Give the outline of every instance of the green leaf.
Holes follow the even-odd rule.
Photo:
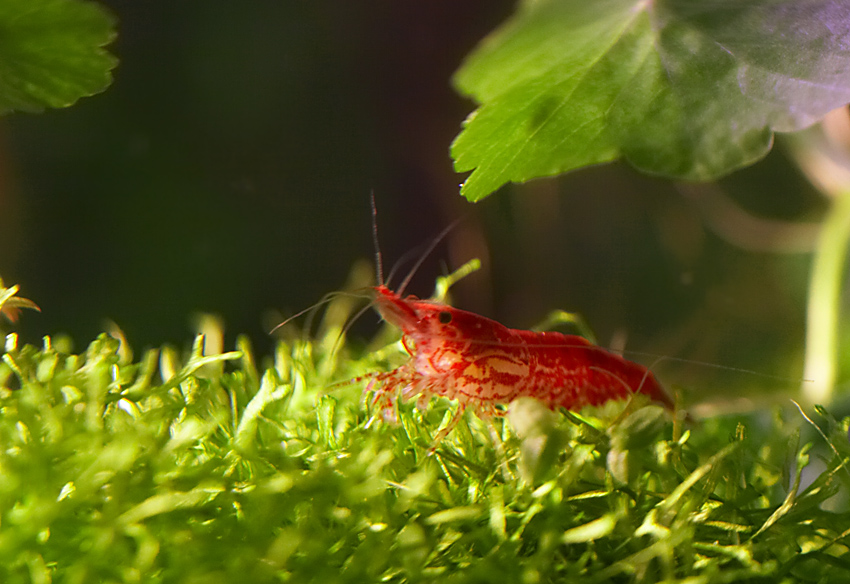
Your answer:
[[[111,70],[118,61],[102,48],[115,37],[114,19],[105,9],[95,3],[79,0],[4,0],[0,5],[0,115],[14,110],[35,112],[47,107],[65,107],[71,105],[80,98],[102,92],[111,82]]]
[[[468,119],[451,148],[457,172],[473,171],[460,191],[471,201],[480,200],[507,182],[523,182],[621,158],[647,173],[699,180],[715,178],[759,160],[771,149],[774,131],[795,131],[816,122],[823,114],[850,101],[850,7],[840,0],[716,0],[708,3],[685,0],[597,0],[539,0],[523,2],[517,14],[488,38],[470,56],[455,76],[456,87],[482,104]]]
[[[0,314],[13,322],[17,320],[18,313],[20,308],[26,308],[40,311],[40,308],[31,300],[21,297],[15,296],[19,288],[16,284],[6,289],[3,284],[2,278],[0,278]]]
[[[617,517],[611,514],[606,514],[599,518],[583,525],[565,531],[561,538],[562,543],[570,544],[593,541],[610,535],[616,525]]]

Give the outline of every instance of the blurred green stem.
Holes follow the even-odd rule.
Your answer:
[[[809,284],[807,315],[806,348],[803,391],[803,396],[808,403],[828,404],[831,400],[836,375],[838,348],[838,325],[840,321],[840,300],[847,249],[850,244],[850,192],[846,191],[835,196],[825,218],[815,253]]]

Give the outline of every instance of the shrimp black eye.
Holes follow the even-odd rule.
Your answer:
[[[446,311],[441,311],[438,316],[439,322],[443,324],[449,324],[452,320],[452,315],[450,312]]]

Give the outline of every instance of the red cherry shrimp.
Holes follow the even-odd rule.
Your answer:
[[[401,342],[411,358],[393,371],[371,373],[350,381],[368,380],[365,392],[373,392],[372,403],[386,412],[394,411],[396,399],[408,400],[416,397],[419,406],[424,407],[432,396],[442,396],[458,402],[458,408],[453,418],[435,439],[435,444],[449,433],[465,410],[470,409],[480,417],[504,415],[503,407],[520,397],[527,396],[537,399],[551,409],[565,408],[574,410],[641,393],[671,409],[674,403],[649,369],[593,344],[583,337],[561,333],[511,329],[492,319],[433,300],[423,300],[413,296],[402,297],[403,291],[410,279],[409,274],[396,293],[383,283],[380,252],[377,243],[377,231],[373,223],[379,284],[373,288],[374,306],[384,320],[402,331]],[[429,254],[438,241],[438,237],[424,254]],[[420,267],[421,257],[410,274]],[[376,213],[373,200],[373,220]]]
[[[410,355],[410,360],[392,371],[369,374],[367,390],[374,392],[373,402],[387,409],[397,394],[406,400],[417,397],[422,405],[433,396],[444,396],[459,403],[455,418],[442,433],[447,434],[464,410],[470,409],[483,418],[503,413],[497,406],[506,405],[523,396],[533,397],[552,409],[565,408],[573,411],[589,405],[599,405],[613,399],[627,399],[634,393],[642,393],[672,409],[674,404],[652,373],[645,367],[606,350],[577,335],[512,329],[486,317],[437,302],[408,297],[403,298],[383,285],[375,287],[375,304],[383,319],[402,330],[402,344]]]

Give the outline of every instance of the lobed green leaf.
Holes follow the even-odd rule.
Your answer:
[[[644,172],[678,178],[705,180],[719,177],[762,158],[771,148],[774,132],[789,132],[811,125],[827,112],[850,101],[850,7],[840,0],[721,0],[713,2],[621,0],[541,0],[522,3],[516,14],[474,50],[454,77],[458,89],[480,103],[451,147],[457,172],[472,171],[460,190],[471,202],[483,198],[507,182],[522,182],[622,158]]]
[[[115,25],[113,17],[101,6],[87,0],[4,0],[0,5],[0,115],[16,110],[34,112],[47,108],[67,107],[81,98],[101,92],[111,83],[111,71],[118,61],[103,48],[115,38]]]

